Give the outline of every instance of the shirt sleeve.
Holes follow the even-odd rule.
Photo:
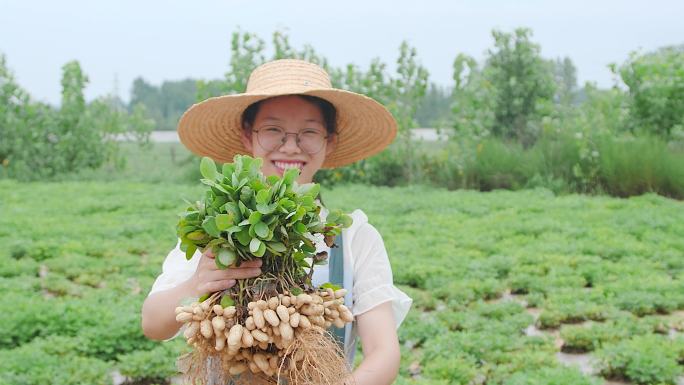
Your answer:
[[[381,236],[375,227],[368,223],[363,223],[354,235],[351,246],[354,259],[354,280],[352,294],[353,299],[352,312],[354,316],[364,313],[383,303],[391,301],[397,329],[406,316],[412,303],[412,299],[403,292],[394,286],[391,268],[385,246]]]
[[[170,289],[189,279],[195,271],[201,257],[201,253],[197,250],[190,260],[187,260],[184,252],[180,250],[180,239],[175,248],[169,252],[162,266],[162,272],[155,281],[148,295],[148,296],[159,291]]]

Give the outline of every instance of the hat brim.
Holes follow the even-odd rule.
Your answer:
[[[337,89],[310,89],[296,94],[316,96],[329,101],[337,109],[337,130],[336,147],[333,152],[326,157],[322,168],[335,168],[350,164],[378,153],[388,146],[396,138],[397,128],[396,121],[385,107],[371,98],[349,91]],[[254,94],[246,93],[213,97],[192,106],[182,116],[178,125],[179,140],[191,151],[199,156],[207,156],[221,163],[232,162],[235,154],[249,154],[240,137],[242,114],[249,105],[259,101],[277,96],[292,95],[292,92],[284,93]]]

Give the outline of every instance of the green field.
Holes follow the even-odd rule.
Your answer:
[[[653,195],[622,199],[573,195],[557,197],[547,190],[478,192],[442,190],[424,187],[389,188],[344,186],[322,191],[326,204],[346,210],[363,209],[384,237],[394,271],[395,282],[413,298],[415,305],[399,332],[403,355],[399,384],[601,384],[604,377],[646,384],[673,384],[684,368],[684,338],[679,335],[684,319],[684,257],[684,203]],[[174,246],[176,215],[184,206],[182,198],[195,198],[201,187],[164,182],[177,169],[150,175],[150,182],[123,182],[118,176],[107,182],[20,183],[0,180],[0,276],[0,331],[0,384],[110,384],[114,370],[140,383],[160,383],[174,375],[174,357],[185,347],[182,341],[163,343],[146,340],[140,329],[140,306],[160,269],[166,253]],[[594,359],[594,375],[582,374],[579,369],[564,366],[558,358],[589,352]],[[145,180],[144,173],[138,170],[134,179]]]

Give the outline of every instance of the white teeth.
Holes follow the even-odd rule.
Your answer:
[[[273,163],[280,168],[286,170],[290,168],[298,168],[301,170],[302,166],[303,168],[303,163],[280,162],[277,161]]]

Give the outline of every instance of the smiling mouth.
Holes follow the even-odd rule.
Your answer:
[[[288,169],[292,168],[296,168],[300,170],[300,172],[306,163],[304,162],[292,162],[276,161],[272,161],[273,166],[274,165],[281,175]]]

